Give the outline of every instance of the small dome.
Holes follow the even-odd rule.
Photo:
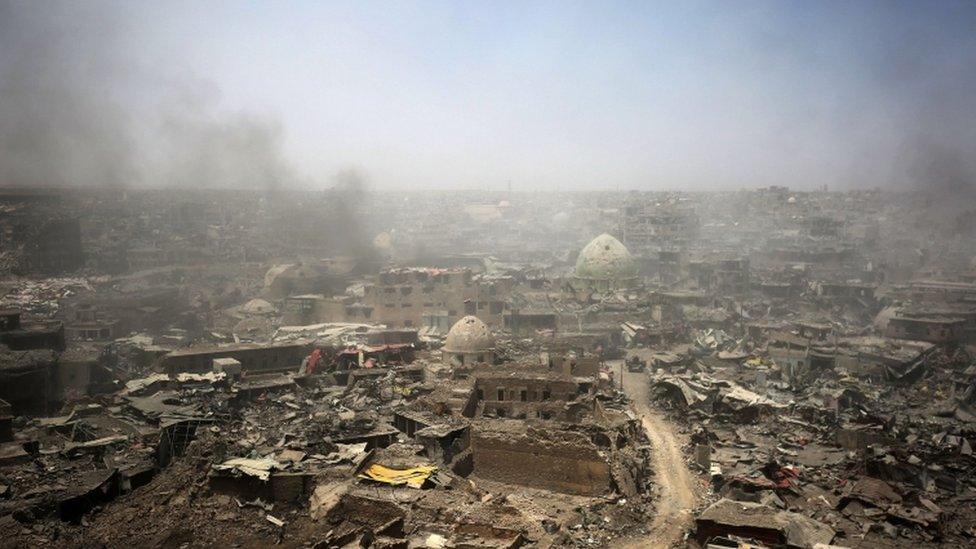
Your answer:
[[[249,301],[242,306],[241,307],[241,312],[252,315],[264,315],[273,314],[275,311],[275,307],[269,302],[263,299],[256,298]]]
[[[392,235],[388,232],[381,232],[374,237],[373,241],[373,245],[376,249],[385,251],[391,249],[393,245],[393,240]]]
[[[468,315],[456,322],[447,335],[443,349],[448,352],[460,353],[479,352],[488,351],[493,349],[495,341],[487,325],[476,317]]]
[[[580,253],[576,263],[575,274],[577,278],[595,280],[619,280],[637,277],[637,271],[635,263],[630,253],[622,243],[611,235],[605,233],[592,240]]]

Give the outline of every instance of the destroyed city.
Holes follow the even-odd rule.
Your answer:
[[[842,549],[976,547],[976,3],[954,1],[515,2],[178,0],[0,0],[0,548],[258,548],[491,549],[537,548]]]

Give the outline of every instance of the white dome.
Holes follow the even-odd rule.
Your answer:
[[[275,313],[275,307],[269,302],[263,299],[255,298],[244,304],[241,308],[241,312],[252,315],[266,315]]]
[[[622,243],[611,235],[604,233],[591,241],[580,253],[576,263],[575,273],[578,278],[594,280],[618,280],[635,278],[637,274],[636,265],[630,253]]]
[[[476,317],[468,315],[457,321],[447,334],[443,350],[448,352],[459,353],[481,352],[493,350],[495,342],[494,337],[486,324]]]
[[[373,242],[373,247],[379,250],[387,251],[391,249],[393,244],[393,240],[392,235],[388,232],[381,232],[374,237]]]

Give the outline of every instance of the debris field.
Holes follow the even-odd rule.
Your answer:
[[[0,190],[0,547],[360,547],[393,548],[633,547],[961,547],[976,544],[976,231],[971,211],[934,218],[924,194],[874,191],[806,192],[771,186],[751,191],[698,193],[393,192],[343,196],[343,191],[262,193],[210,191]]]

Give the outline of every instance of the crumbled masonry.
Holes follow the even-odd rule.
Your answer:
[[[729,193],[375,193],[349,204],[330,193],[76,190],[61,193],[0,190],[0,505],[0,547],[376,547],[380,548],[649,547],[735,548],[756,547],[966,547],[976,540],[976,215],[933,215],[923,194],[882,192],[799,192],[771,187]]]

